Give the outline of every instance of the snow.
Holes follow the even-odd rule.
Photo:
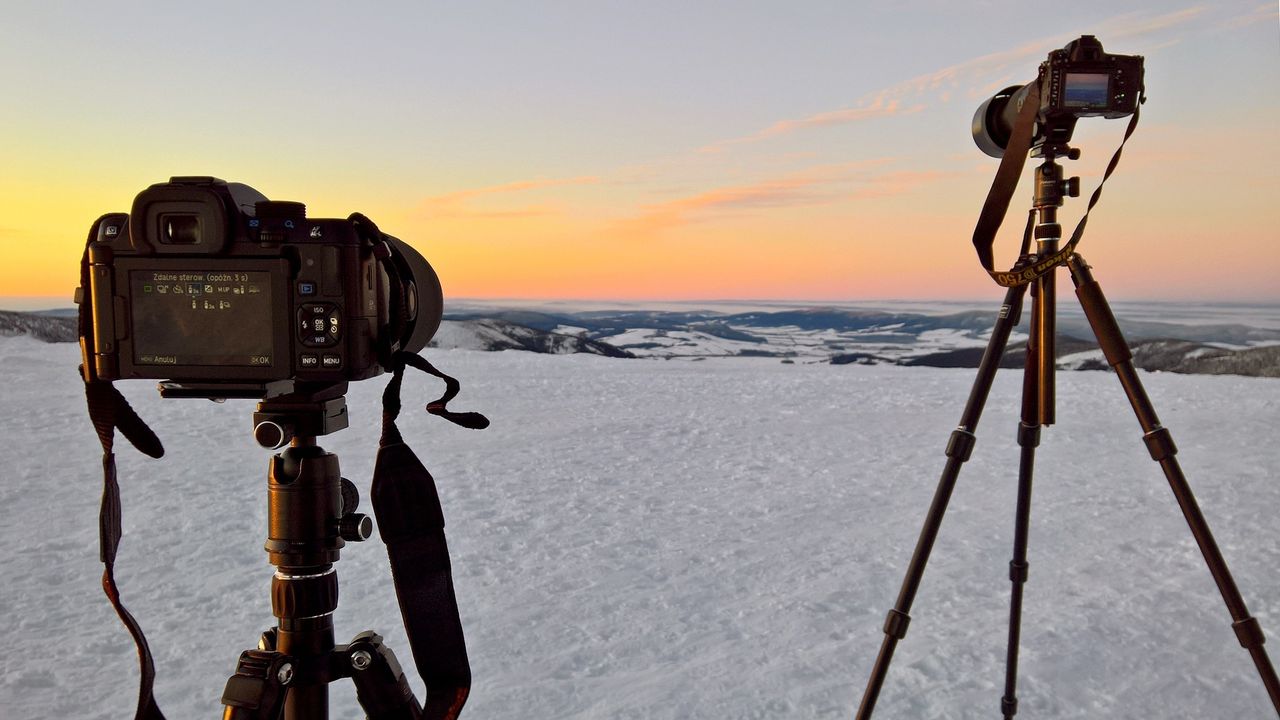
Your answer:
[[[416,372],[406,378],[402,431],[439,483],[475,685],[463,718],[849,718],[857,706],[943,462],[942,452],[972,383],[972,370],[780,363],[774,358],[712,358],[697,363],[453,350],[429,352],[432,362],[463,380],[456,409],[485,411],[494,423],[488,431],[467,431],[413,410],[438,393],[439,384]],[[1058,425],[1045,430],[1037,461],[1020,683],[1020,718],[1267,718],[1274,712],[1162,476],[1140,441],[1141,432],[1112,374],[1066,371],[1058,375]],[[97,545],[100,451],[83,407],[76,346],[0,337],[2,429],[0,500],[6,509],[0,629],[11,645],[1,657],[0,717],[121,719],[131,715],[137,691],[134,647],[101,592]],[[118,384],[167,445],[163,461],[149,460],[117,440],[125,529],[117,570],[123,597],[146,631],[156,657],[159,706],[173,719],[217,716],[222,688],[238,657],[271,622],[265,540],[265,452],[250,438],[251,401],[160,400],[149,382]],[[875,716],[885,718],[989,718],[997,715],[1001,695],[1017,456],[1018,372],[1001,371],[913,609],[910,632],[898,647]],[[1280,487],[1275,478],[1280,381],[1242,377],[1143,374],[1153,402],[1181,448],[1179,456],[1241,591],[1276,646],[1280,620]],[[346,546],[339,564],[338,642],[372,628],[412,667],[382,546],[376,539]],[[383,379],[355,383],[348,398],[353,427],[321,439],[367,498]],[[334,684],[332,718],[360,717],[349,683]]]
[[[765,344],[720,338],[702,332],[679,330],[659,330],[644,328],[633,328],[601,339],[609,344],[632,353],[639,357],[663,357],[675,355],[683,357],[713,357],[734,356],[744,352],[748,353],[764,349],[777,350]]]
[[[467,322],[449,321],[442,321],[431,342],[435,346],[454,349],[484,350],[494,345],[509,345],[515,340],[505,331],[510,326],[496,327],[494,321],[486,320]],[[533,334],[529,329],[519,328],[527,334]]]
[[[788,354],[809,362],[828,363],[834,352],[855,351],[896,360],[965,347],[986,347],[989,331],[979,338],[969,331],[954,329],[934,329],[914,334],[902,331],[903,323],[892,324],[863,330],[804,329],[793,325],[770,327],[729,325],[728,329],[759,338],[762,342],[728,339],[696,331],[631,328],[600,340],[644,358],[699,358]],[[474,346],[441,342],[441,346],[468,348]],[[1013,341],[1025,340],[1022,333],[1013,333]]]

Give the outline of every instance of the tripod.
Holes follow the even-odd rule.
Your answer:
[[[223,694],[224,720],[323,720],[328,717],[328,683],[347,676],[353,680],[361,706],[371,720],[417,720],[423,713],[393,652],[371,631],[361,632],[347,645],[335,645],[332,614],[337,607],[338,587],[334,565],[346,541],[363,541],[372,535],[372,520],[355,510],[360,498],[353,483],[340,476],[338,457],[318,447],[316,437],[348,427],[343,383],[260,401],[254,415],[255,439],[266,448],[289,447],[272,458],[268,474],[268,537],[265,546],[271,564],[277,567],[271,586],[272,611],[279,624],[262,634],[258,649],[243,652]]]
[[[1146,446],[1163,471],[1232,618],[1232,626],[1242,647],[1248,649],[1272,703],[1280,717],[1280,681],[1263,646],[1265,639],[1260,623],[1251,617],[1175,457],[1177,452],[1169,431],[1162,427],[1132,362],[1131,352],[1091,269],[1077,253],[1066,260],[1081,306],[1109,365],[1113,368],[1142,428]],[[1054,269],[1032,281],[1031,334],[1027,344],[1018,442],[1020,450],[1013,558],[1010,564],[1011,595],[1005,690],[1000,705],[1004,720],[1012,719],[1017,711],[1016,683],[1023,589],[1028,576],[1027,547],[1034,457],[1042,426],[1053,424],[1055,397],[1055,286]],[[951,434],[945,453],[947,459],[895,605],[889,612],[883,628],[884,637],[856,717],[863,720],[870,719],[898,641],[906,636],[912,604],[962,465],[969,459],[976,441],[975,431],[1012,329],[1018,324],[1027,285],[1009,287],[957,429]],[[1062,144],[1046,143],[1040,151],[1045,160],[1036,172],[1034,206],[1039,218],[1034,231],[1038,247],[1032,262],[1050,258],[1058,251],[1062,233],[1056,215],[1065,195],[1078,196],[1078,177],[1064,181],[1056,157],[1079,158],[1079,152]]]

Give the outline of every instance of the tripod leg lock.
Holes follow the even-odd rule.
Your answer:
[[[947,457],[958,458],[961,462],[965,462],[971,457],[973,449],[976,444],[976,437],[973,432],[961,427],[952,432],[945,453]]]
[[[1024,583],[1028,580],[1029,574],[1029,563],[1025,562],[1010,561],[1009,565],[1010,571],[1010,581],[1017,583]]]
[[[1254,617],[1248,617],[1244,619],[1236,622],[1232,626],[1242,647],[1248,650],[1259,648],[1265,643],[1265,636],[1259,622]]]
[[[1021,447],[1038,447],[1040,443],[1041,431],[1041,426],[1037,424],[1020,423],[1018,431],[1017,444]]]
[[[909,615],[896,609],[891,609],[885,621],[883,630],[885,634],[900,640],[905,638],[909,624],[911,619]]]
[[[1011,718],[1017,714],[1018,704],[1018,700],[1014,697],[1006,697],[1002,697],[1001,704],[1002,715],[1006,718]]]
[[[286,688],[294,678],[294,663],[292,658],[276,651],[260,650],[251,650],[243,652],[236,667],[236,672],[228,681],[221,701],[226,708],[224,717],[228,720],[273,720],[279,717],[285,700]]]
[[[423,711],[408,682],[406,675],[392,650],[384,644],[381,636],[371,631],[364,631],[356,636],[350,644],[335,649],[335,655],[345,659],[350,670],[349,675],[355,684],[358,701],[369,720],[418,720],[423,717]]]
[[[1158,427],[1145,435],[1143,439],[1153,460],[1159,462],[1176,455],[1177,449],[1169,430],[1163,427]]]

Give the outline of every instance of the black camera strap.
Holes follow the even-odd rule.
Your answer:
[[[113,450],[114,432],[117,427],[138,450],[154,458],[161,458],[165,452],[158,438],[136,414],[125,399],[110,382],[96,380],[85,383],[88,410],[103,449],[103,469],[104,487],[99,516],[100,542],[100,558],[105,567],[102,582],[103,589],[113,607],[135,641],[140,663],[140,685],[135,720],[164,720],[153,695],[155,673],[154,660],[140,625],[123,604],[115,581],[114,564],[122,532],[122,515],[120,493]]]
[[[406,364],[445,380],[447,387],[445,394],[425,407],[428,412],[470,429],[484,429],[490,421],[478,412],[460,413],[448,410],[447,403],[458,393],[459,383],[416,354],[397,352],[392,357],[392,376],[383,394],[383,428],[372,481],[372,500],[380,535],[386,545],[396,591],[414,661],[427,689],[423,718],[434,720],[451,720],[458,716],[470,692],[471,676],[453,583],[439,495],[433,478],[404,441],[395,422],[401,409],[400,390]]]
[[[383,429],[372,481],[372,499],[381,537],[386,545],[396,591],[415,664],[428,689],[423,720],[451,720],[457,718],[470,692],[471,676],[453,583],[440,501],[434,480],[402,437],[395,422],[401,410],[400,391],[406,364],[445,380],[446,393],[426,406],[426,411],[469,429],[484,429],[490,422],[481,413],[449,411],[447,405],[459,392],[460,384],[418,355],[399,351],[393,357],[393,375],[383,394]],[[95,379],[85,381],[88,412],[102,445],[104,488],[100,512],[100,556],[105,568],[102,583],[107,597],[136,643],[140,665],[140,685],[135,720],[165,720],[154,698],[155,664],[140,624],[124,606],[114,577],[114,564],[122,534],[122,509],[113,448],[117,428],[140,452],[157,459],[165,454],[161,442],[110,381]]]
[[[1121,142],[1109,163],[1102,180],[1091,196],[1087,209],[1075,228],[1069,241],[1056,252],[1045,258],[1028,258],[1029,244],[1025,235],[1022,256],[1012,269],[1003,272],[995,270],[992,247],[997,233],[1007,213],[1008,207],[1021,176],[1031,146],[1040,104],[1039,83],[1032,85],[1016,118],[1011,135],[974,231],[972,240],[982,265],[997,284],[1003,287],[1013,287],[1026,284],[1050,272],[1070,258],[1082,238],[1090,212],[1100,199],[1103,186],[1117,167],[1124,145],[1136,129],[1141,105],[1145,102],[1145,90],[1139,90],[1138,100]],[[1034,208],[1028,229],[1034,224]]]
[[[102,582],[103,589],[117,614],[135,641],[140,665],[140,684],[135,720],[165,720],[157,705],[153,693],[155,673],[154,659],[139,623],[123,604],[114,574],[114,565],[122,532],[122,507],[113,447],[115,430],[119,429],[135,448],[153,458],[163,457],[164,449],[157,436],[136,413],[112,383],[98,378],[91,368],[94,356],[92,319],[87,300],[81,306],[78,317],[83,359],[79,371],[84,382],[88,413],[102,446],[103,488],[99,517],[100,558],[105,567]],[[81,264],[81,288],[89,288],[87,246]]]

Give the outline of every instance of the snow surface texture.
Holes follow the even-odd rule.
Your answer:
[[[464,718],[850,718],[857,706],[943,462],[942,452],[972,383],[972,371],[888,366],[787,365],[759,358],[647,361],[509,352],[435,351],[431,359],[464,382],[456,409],[485,411],[494,425],[483,433],[461,429],[419,411],[440,385],[418,372],[407,376],[401,428],[439,483],[475,683]],[[1059,424],[1045,431],[1038,458],[1023,639],[1020,718],[1272,718],[1268,699],[1157,466],[1149,457],[1115,377],[1102,371],[1059,374]],[[100,451],[84,409],[76,346],[0,337],[3,504],[0,630],[10,646],[1,655],[0,718],[130,718],[137,691],[135,648],[101,593],[97,543]],[[148,460],[118,439],[125,530],[117,570],[125,602],[140,620],[156,653],[159,704],[172,719],[219,717],[221,692],[237,658],[271,623],[264,538],[266,453],[250,440],[250,401],[161,400],[148,382],[119,385],[169,449],[163,461]],[[1002,686],[1016,469],[1019,372],[1001,372],[957,490],[876,711],[882,718],[989,718],[997,715]],[[1280,486],[1275,479],[1280,382],[1266,378],[1143,375],[1156,406],[1183,451],[1179,456],[1246,600],[1280,653]],[[338,642],[374,628],[412,668],[383,548],[378,539],[347,546],[339,563]],[[321,440],[368,498],[382,378],[355,384],[348,399],[353,427]],[[333,685],[332,718],[361,717],[349,682]]]

